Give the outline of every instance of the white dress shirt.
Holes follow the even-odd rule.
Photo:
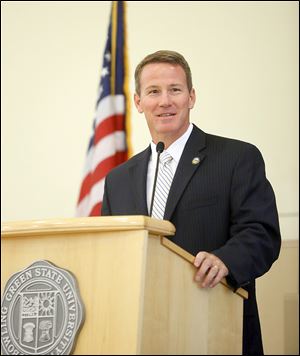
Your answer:
[[[187,141],[193,129],[193,125],[190,123],[188,128],[185,133],[174,142],[170,145],[166,151],[171,155],[173,159],[171,162],[171,168],[174,176],[180,159]],[[147,202],[148,212],[150,212],[150,208],[152,196],[153,187],[157,158],[156,145],[151,141],[151,149],[152,153],[148,164],[147,183]]]

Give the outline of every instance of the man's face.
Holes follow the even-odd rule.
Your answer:
[[[195,99],[195,93],[193,88],[190,93],[187,84],[185,72],[181,66],[168,63],[152,63],[146,65],[142,71],[140,79],[140,96],[135,94],[134,98],[136,107],[140,113],[144,112],[151,135],[154,143],[167,137],[169,142],[173,142],[183,134],[189,125],[189,110],[194,107]]]

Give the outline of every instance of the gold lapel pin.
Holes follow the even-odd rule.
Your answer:
[[[192,161],[192,164],[195,165],[199,164],[200,160],[200,158],[198,157],[194,157]]]

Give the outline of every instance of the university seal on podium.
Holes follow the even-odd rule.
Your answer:
[[[11,276],[7,283],[2,297],[1,306],[1,355],[21,354],[30,355],[67,355],[71,353],[75,341],[76,335],[83,321],[83,307],[78,290],[76,281],[73,275],[69,272],[63,269],[57,267],[47,261],[37,261],[25,269]]]

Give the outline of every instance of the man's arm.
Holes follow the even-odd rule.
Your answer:
[[[246,285],[251,281],[267,272],[273,263],[278,257],[281,244],[281,240],[275,196],[272,188],[265,175],[265,167],[263,159],[260,152],[255,146],[247,144],[241,152],[233,173],[231,188],[230,213],[230,237],[225,245],[213,251],[209,254],[201,251],[195,261],[196,265],[199,264],[199,269],[196,275],[205,286],[215,286],[225,275],[229,279],[229,283],[237,287]],[[217,275],[215,265],[220,266]]]

